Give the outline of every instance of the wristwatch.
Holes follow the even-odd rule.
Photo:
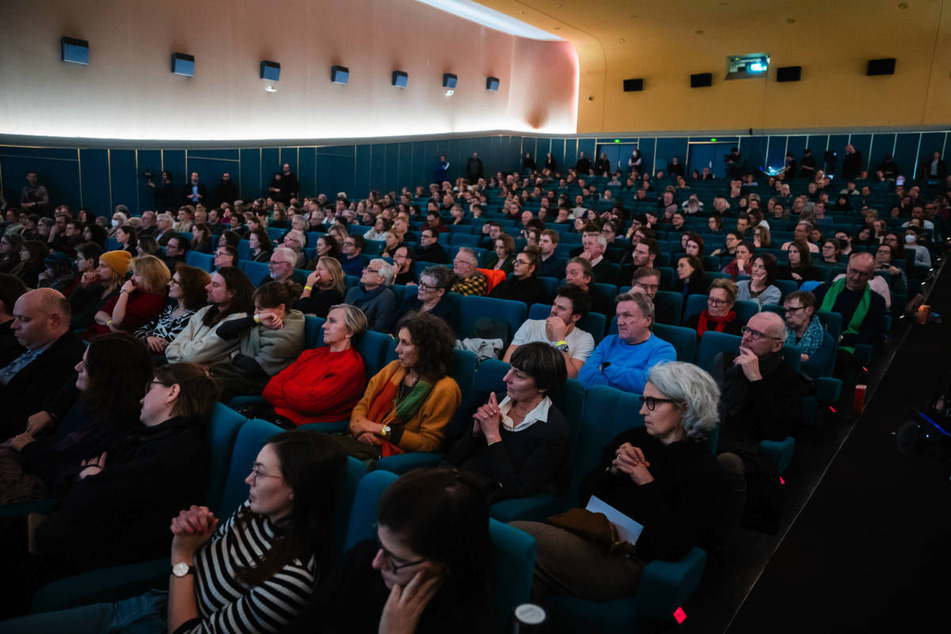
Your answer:
[[[194,575],[196,571],[194,567],[185,562],[178,562],[172,566],[171,573],[174,577],[183,578],[188,575]]]
[[[388,425],[384,425],[380,435],[384,438],[389,438],[392,432],[392,428]]]
[[[568,344],[565,340],[561,340],[555,344],[556,349],[564,353],[569,353],[569,348]]]

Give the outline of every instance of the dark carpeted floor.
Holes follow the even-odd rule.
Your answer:
[[[850,413],[851,392],[843,398],[843,410],[820,430],[808,430],[798,435],[795,460],[785,475],[787,504],[783,530],[772,536],[741,530],[729,563],[709,567],[701,590],[686,604],[687,619],[679,630],[698,633],[795,632],[951,632],[951,613],[945,607],[951,592],[951,465],[900,454],[894,437],[910,406],[927,407],[941,374],[951,368],[951,325],[916,326],[901,320],[878,357],[870,375],[871,392],[864,415],[856,421]],[[935,310],[951,320],[951,274],[945,272],[936,282],[928,300]]]

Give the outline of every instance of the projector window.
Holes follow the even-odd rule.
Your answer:
[[[726,80],[765,77],[769,67],[770,59],[767,53],[759,53],[761,54],[732,55],[727,57],[727,69]]]

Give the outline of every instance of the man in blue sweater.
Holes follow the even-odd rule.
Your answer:
[[[605,337],[587,360],[578,375],[578,380],[588,388],[597,385],[606,385],[628,392],[642,394],[649,370],[657,363],[676,360],[676,351],[671,344],[653,335],[651,331],[654,312],[653,303],[647,295],[629,292],[618,295],[616,309],[618,334]]]

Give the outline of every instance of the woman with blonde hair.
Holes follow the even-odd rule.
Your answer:
[[[332,257],[324,256],[319,258],[314,271],[309,274],[302,292],[294,307],[307,315],[314,315],[325,319],[331,307],[343,302],[345,290],[345,276],[339,261]]]
[[[132,276],[123,283],[118,293],[97,312],[94,319],[95,324],[88,329],[84,338],[90,340],[102,334],[118,331],[134,332],[160,316],[167,303],[167,285],[172,276],[166,264],[155,256],[147,255],[131,259]]]

